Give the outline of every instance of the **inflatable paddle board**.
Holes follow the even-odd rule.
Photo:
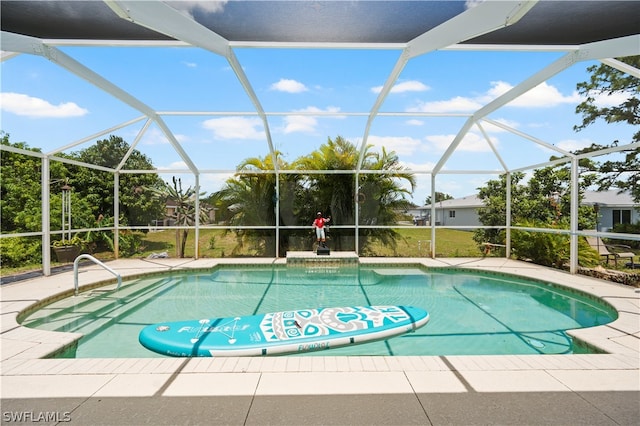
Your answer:
[[[243,356],[258,356],[316,351],[384,339],[416,330],[428,323],[429,315],[425,310],[410,306],[356,306],[309,309],[279,312],[250,316],[206,319],[155,324],[144,327],[139,335],[139,341],[147,349],[165,355],[180,357]]]

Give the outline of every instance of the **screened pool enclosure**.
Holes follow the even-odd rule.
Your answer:
[[[399,170],[374,167],[366,158],[371,151],[396,153],[403,172],[414,175],[413,202],[419,206],[439,193],[474,194],[486,181],[554,165],[569,165],[571,177],[566,193],[571,209],[569,230],[532,229],[569,235],[571,243],[570,271],[576,273],[579,236],[621,237],[597,230],[579,230],[578,189],[581,177],[579,163],[583,158],[615,159],[639,145],[630,141],[633,130],[612,126],[609,140],[603,128],[574,135],[577,84],[587,78],[585,67],[601,63],[640,79],[640,71],[618,59],[640,54],[640,1],[205,1],[5,1],[1,2],[3,95],[2,130],[42,152],[1,145],[2,150],[40,159],[42,222],[40,233],[2,234],[2,238],[25,236],[41,238],[44,275],[51,273],[51,242],[59,235],[88,229],[51,229],[51,191],[60,191],[50,175],[51,163],[59,162],[101,171],[113,185],[113,224],[107,228],[116,235],[124,229],[174,229],[156,224],[128,227],[119,223],[122,193],[136,189],[121,186],[122,175],[156,173],[168,181],[175,175],[198,191],[217,192],[231,176],[266,175],[273,177],[273,222],[256,221],[239,227],[197,220],[192,227],[197,241],[201,229],[256,229],[270,235],[276,257],[282,256],[278,242],[284,233],[310,227],[288,217],[284,203],[291,202],[290,182],[325,175],[346,176],[351,187],[353,216],[333,225],[344,236],[341,249],[360,252],[362,230],[413,227],[362,213],[376,208],[377,188],[367,188],[372,176],[396,176]],[[351,168],[310,169],[282,167],[279,158],[290,162],[313,152],[339,136],[356,145],[356,160]],[[121,135],[132,147],[115,168],[79,162],[60,156],[87,147],[111,135]],[[17,99],[48,100],[53,104],[70,102],[81,94],[89,98],[72,120],[36,119],[8,106]],[[452,220],[445,224],[432,219],[425,226],[425,256],[436,257],[438,228],[468,229]],[[605,145],[618,138],[618,146],[578,156],[570,142],[582,139]],[[134,148],[153,160],[154,170],[131,169],[126,163]],[[506,233],[506,256],[510,252],[511,194],[506,190],[507,209],[502,227]],[[237,170],[238,165],[250,157],[262,158],[271,167]],[[556,110],[540,111],[552,105],[572,113],[565,121],[549,123]],[[45,83],[22,70],[38,68],[48,78]],[[437,218],[437,203],[431,203],[430,218]],[[527,110],[527,123],[513,112]],[[55,92],[58,85],[76,89]],[[114,238],[116,257],[119,238]],[[445,88],[455,94],[442,95]],[[201,200],[194,198],[197,211]]]

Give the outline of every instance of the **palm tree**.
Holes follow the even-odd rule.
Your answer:
[[[364,225],[389,224],[398,222],[398,212],[402,211],[409,207],[410,203],[405,197],[413,192],[416,183],[415,178],[412,174],[406,172],[406,168],[401,165],[396,152],[389,152],[383,147],[381,152],[369,155],[363,164],[364,169],[386,172],[379,174],[365,174],[360,181],[358,198],[359,204],[359,224]],[[386,229],[360,228],[360,244],[364,252],[368,246],[370,241],[377,240],[389,247],[395,248],[398,235],[394,230]],[[402,182],[409,185],[410,189],[404,186]]]
[[[355,201],[359,203],[359,224],[366,225],[387,224],[396,222],[396,211],[409,205],[404,195],[412,192],[415,184],[415,178],[402,167],[396,154],[383,148],[381,153],[374,152],[371,145],[367,146],[363,153],[362,170],[376,170],[384,172],[379,174],[363,174],[360,178],[356,195],[355,175],[352,171],[357,168],[360,153],[355,145],[339,135],[334,141],[330,139],[315,152],[298,160],[295,164],[296,168],[307,170],[344,170],[345,174],[311,174],[307,176],[304,185],[309,188],[309,194],[315,202],[307,204],[306,217],[314,217],[314,213],[319,210],[332,217],[332,224],[355,225]],[[377,239],[394,246],[397,235],[393,230],[377,229],[360,229],[360,235],[363,239],[360,247],[363,251],[370,240]],[[336,250],[354,250],[354,241],[350,233],[332,230],[332,244]],[[411,190],[401,187],[402,180],[409,183]]]
[[[175,211],[169,217],[174,220],[175,225],[180,226],[191,226],[195,225],[196,219],[195,196],[203,197],[205,192],[196,195],[196,189],[191,187],[183,191],[181,179],[172,178],[173,183],[173,187],[165,182],[164,187],[160,188],[149,187],[148,189],[157,197],[166,202],[170,200],[175,204]],[[176,249],[178,257],[183,258],[184,256],[186,243],[189,231],[188,228],[176,229]],[[206,211],[201,204],[199,214],[201,223],[207,222],[208,217]]]
[[[301,178],[301,184],[306,190],[306,198],[300,208],[300,215],[305,218],[305,223],[311,223],[317,211],[321,211],[326,216],[331,216],[331,223],[343,225],[355,225],[355,205],[354,201],[355,187],[355,176],[352,172],[357,165],[359,154],[356,146],[339,135],[334,141],[330,138],[316,151],[297,160],[293,167],[299,170],[322,170],[345,171],[345,173],[309,174]],[[331,235],[332,245],[335,250],[354,249],[354,239],[342,234],[339,229],[334,229]]]
[[[276,154],[279,170],[299,170],[300,174],[286,173],[279,175],[279,201],[276,193],[276,178],[272,156],[248,158],[236,168],[242,172],[227,180],[223,189],[212,195],[211,199],[221,210],[230,225],[239,226],[273,226],[276,222],[276,202],[280,201],[279,224],[289,226],[309,226],[308,230],[283,230],[278,241],[280,253],[285,253],[289,245],[290,237],[296,236],[313,240],[310,236],[311,224],[316,212],[321,211],[332,218],[331,223],[343,225],[356,225],[356,177],[354,173],[361,153],[356,146],[339,135],[335,140],[330,139],[317,150],[288,165]],[[415,179],[400,164],[396,154],[383,149],[381,153],[374,152],[369,145],[364,151],[363,169],[382,171],[378,174],[363,174],[358,185],[358,196],[363,196],[359,208],[359,224],[370,225],[395,223],[397,212],[409,205],[404,196],[413,190]],[[250,244],[251,248],[267,256],[275,256],[275,236],[273,230],[242,229],[237,231],[238,241],[236,252]],[[393,246],[398,235],[393,230],[370,228],[359,231],[365,244],[375,239]],[[355,244],[353,233],[347,230],[332,229],[332,247],[336,250],[354,250]],[[309,174],[304,171],[336,171],[331,173]],[[402,181],[408,182],[411,189],[402,187]]]
[[[272,156],[262,157],[254,157],[244,160],[236,169],[242,172],[227,180],[224,187],[211,197],[223,210],[223,215],[228,215],[227,220],[230,225],[241,226],[273,226],[275,222],[275,207],[276,193],[275,174]],[[252,229],[241,229],[236,231],[238,245],[234,251],[240,250],[249,245],[259,252],[268,255],[275,256],[274,237],[273,233]],[[278,152],[276,156],[280,168],[287,166],[280,162]],[[256,173],[245,173],[254,171]]]

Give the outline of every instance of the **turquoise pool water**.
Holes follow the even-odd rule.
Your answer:
[[[430,313],[430,323],[415,332],[383,341],[311,353],[304,355],[469,355],[492,354],[565,354],[586,352],[566,334],[566,330],[601,325],[613,321],[618,315],[608,304],[577,292],[552,285],[516,277],[451,269],[446,270],[411,267],[361,266],[348,267],[226,266],[207,271],[150,276],[125,282],[119,291],[96,290],[54,302],[29,315],[22,323],[28,327],[85,334],[76,349],[64,355],[80,358],[119,357],[162,357],[140,346],[138,333],[146,325],[161,322],[207,318],[240,316],[284,310],[336,306],[371,305],[412,305],[424,308]]]

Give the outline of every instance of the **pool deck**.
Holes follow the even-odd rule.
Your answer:
[[[608,353],[581,355],[435,356],[330,356],[309,357],[85,359],[41,359],[49,353],[72,343],[76,335],[23,328],[15,321],[19,312],[42,300],[64,292],[73,294],[73,275],[72,271],[1,285],[0,292],[1,311],[0,364],[2,424],[28,424],[119,425],[123,424],[317,425],[386,425],[555,424],[634,425],[640,422],[640,293],[634,288],[503,258],[468,259],[460,258],[433,259],[361,258],[360,263],[421,264],[430,267],[458,267],[521,275],[576,288],[606,300],[619,311],[619,318],[611,324],[572,332],[574,336]],[[146,273],[215,267],[219,264],[284,263],[287,259],[168,259],[113,260],[108,265],[126,278]],[[113,279],[112,275],[94,264],[80,268],[80,288]]]

